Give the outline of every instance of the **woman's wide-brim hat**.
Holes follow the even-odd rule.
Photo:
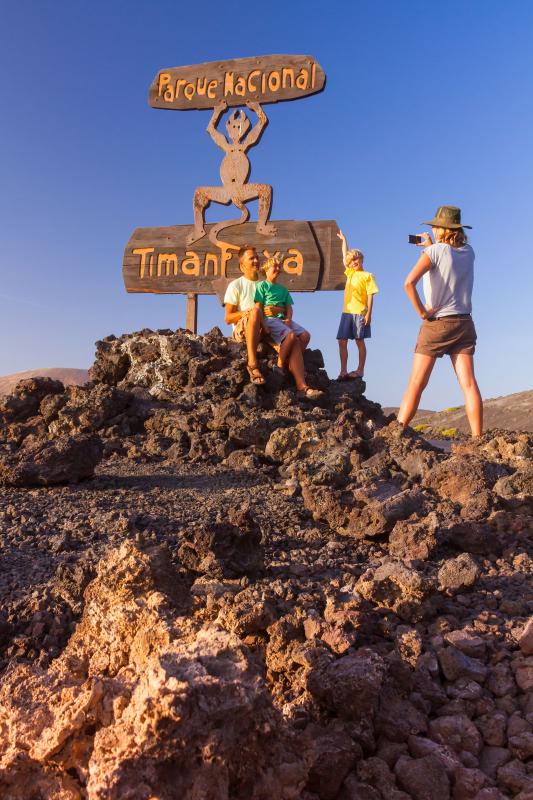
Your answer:
[[[437,227],[451,229],[467,228],[472,229],[472,226],[461,223],[461,212],[460,208],[453,206],[440,206],[437,210],[433,220],[420,223],[422,224],[429,225],[433,227]]]

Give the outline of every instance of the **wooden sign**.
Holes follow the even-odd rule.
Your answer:
[[[154,108],[178,110],[212,109],[224,101],[228,107],[244,106],[248,101],[265,104],[298,99],[323,91],[325,84],[325,73],[313,57],[306,55],[270,55],[258,57],[244,58],[159,70],[149,90],[149,104]]]
[[[152,228],[139,228],[135,230],[125,249],[123,265],[123,275],[126,291],[133,292],[215,294],[216,288],[212,282],[225,278],[230,280],[240,276],[238,252],[242,245],[255,246],[261,263],[267,256],[279,250],[283,255],[283,266],[279,281],[291,291],[298,292],[341,289],[344,285],[344,269],[342,259],[341,243],[337,235],[339,229],[334,221],[300,221],[282,220],[273,222],[275,233],[269,236],[258,234],[255,223],[247,223],[228,227],[224,232],[224,240],[213,243],[210,237],[214,225],[208,225],[204,236],[190,245],[186,242],[191,227],[186,225]]]

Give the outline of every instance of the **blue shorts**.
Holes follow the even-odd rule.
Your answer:
[[[364,325],[365,314],[352,314],[342,312],[340,323],[336,339],[344,340],[351,339],[362,339],[371,338],[371,325]]]
[[[292,331],[298,336],[306,332],[305,329],[293,320],[290,327],[284,324],[280,318],[274,317],[264,317],[264,321],[269,331],[271,337],[277,344],[281,344],[289,333]]]

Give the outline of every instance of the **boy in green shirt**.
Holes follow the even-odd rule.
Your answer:
[[[280,347],[278,358],[278,367],[283,369],[287,366],[294,378],[298,394],[305,397],[312,398],[319,396],[323,393],[306,385],[303,358],[303,353],[310,340],[310,333],[292,319],[292,312],[293,300],[288,290],[283,286],[276,283],[281,270],[282,261],[280,253],[275,253],[262,265],[261,269],[265,274],[266,280],[260,282],[256,285],[255,296],[256,306],[262,310],[263,316],[263,323],[272,338]]]

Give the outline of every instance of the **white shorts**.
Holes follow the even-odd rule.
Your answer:
[[[278,344],[282,343],[286,337],[290,332],[294,332],[298,336],[308,331],[293,320],[290,327],[285,324],[282,320],[276,317],[264,317],[264,321],[273,340]]]

